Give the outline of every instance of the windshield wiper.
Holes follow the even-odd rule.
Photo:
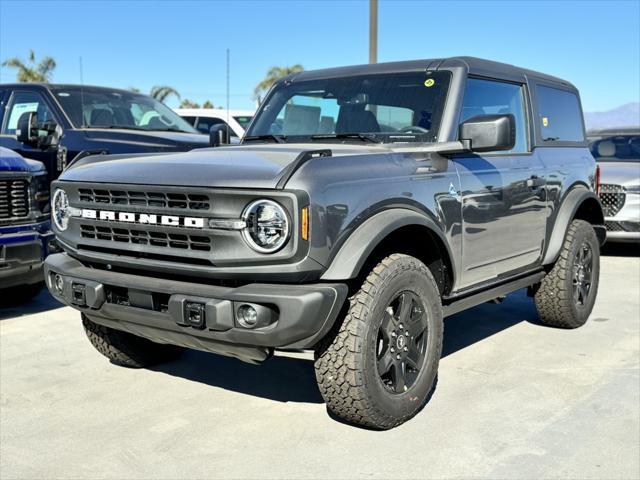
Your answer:
[[[363,133],[341,133],[339,134],[321,134],[311,135],[310,139],[347,139],[352,138],[359,139],[365,142],[382,143],[381,139],[376,138],[376,136]]]
[[[120,129],[129,130],[144,131],[148,131],[147,129],[140,127],[134,126],[112,125],[82,125],[81,128],[84,129]]]
[[[249,140],[249,141],[258,140],[272,140],[277,143],[284,143],[287,137],[283,135],[263,134],[265,135],[256,135],[246,136],[243,138],[243,142]]]

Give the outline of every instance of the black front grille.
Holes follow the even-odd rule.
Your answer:
[[[612,184],[601,184],[599,196],[603,206],[605,217],[613,217],[621,210],[625,203],[626,199],[626,194],[623,186]]]
[[[206,252],[211,251],[211,241],[209,237],[198,235],[175,233],[169,233],[126,228],[120,227],[110,227],[85,224],[80,224],[80,231],[83,238],[115,242],[154,246],[175,249],[199,251]]]
[[[29,216],[29,183],[27,179],[23,178],[12,178],[10,179],[0,179],[0,221],[5,221],[23,218]]]
[[[208,195],[198,194],[173,193],[155,192],[131,190],[80,188],[78,191],[80,200],[84,202],[128,206],[143,206],[174,209],[207,210],[212,206]]]
[[[605,226],[608,231],[615,232],[621,232],[625,231],[621,224],[618,222],[611,221],[607,221],[606,223],[605,221]]]

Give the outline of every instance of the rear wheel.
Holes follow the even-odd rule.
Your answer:
[[[324,341],[316,353],[315,371],[319,387],[329,409],[335,414],[352,423],[379,429],[389,429],[404,422],[416,414],[427,401],[435,385],[438,365],[441,353],[443,328],[441,302],[436,282],[427,267],[417,259],[406,255],[393,254],[380,262],[370,273],[358,292],[350,299],[350,309],[343,322]]]
[[[122,366],[134,368],[140,368],[170,361],[175,359],[184,351],[182,347],[171,345],[154,343],[144,338],[94,323],[83,314],[82,321],[86,334],[93,346],[113,363]]]
[[[576,328],[583,325],[587,320],[593,308],[597,294],[599,279],[599,243],[593,227],[588,222],[581,220],[574,220],[569,227],[558,259],[552,269],[542,281],[535,295],[535,302],[541,323],[547,325],[562,328]]]

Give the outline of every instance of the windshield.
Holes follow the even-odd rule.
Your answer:
[[[593,156],[598,162],[640,162],[640,135],[614,135],[616,136],[596,137],[590,137],[590,149]]]
[[[246,129],[251,121],[253,117],[251,116],[235,116],[233,117],[243,129]]]
[[[131,92],[119,91],[111,91],[106,88],[78,87],[52,87],[53,93],[65,111],[76,128],[114,128],[153,131],[177,131],[189,133],[198,133],[193,127],[163,104],[148,96]]]
[[[257,139],[264,140],[275,137],[288,142],[327,141],[336,140],[390,142],[432,142],[436,140],[450,78],[450,72],[382,74],[303,81],[296,81],[278,86],[266,100],[247,134],[245,140]]]

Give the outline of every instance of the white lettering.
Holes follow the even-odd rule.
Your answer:
[[[202,218],[197,218],[185,217],[184,220],[184,225],[185,227],[196,228],[203,228],[204,226],[204,219]]]
[[[157,224],[157,215],[153,214],[140,214],[139,217],[138,222],[142,224]]]
[[[161,219],[161,223],[162,225],[171,226],[179,226],[180,222],[180,221],[179,217],[175,216],[162,216]]]
[[[136,221],[135,214],[133,213],[124,212],[120,212],[119,215],[119,221],[124,222],[130,222],[134,223]]]
[[[196,217],[178,217],[180,216],[150,214],[127,212],[99,211],[88,209],[81,209],[81,217],[86,219],[115,221],[130,223],[148,224],[155,225],[160,224],[166,226],[193,228],[204,228],[205,219]]]

